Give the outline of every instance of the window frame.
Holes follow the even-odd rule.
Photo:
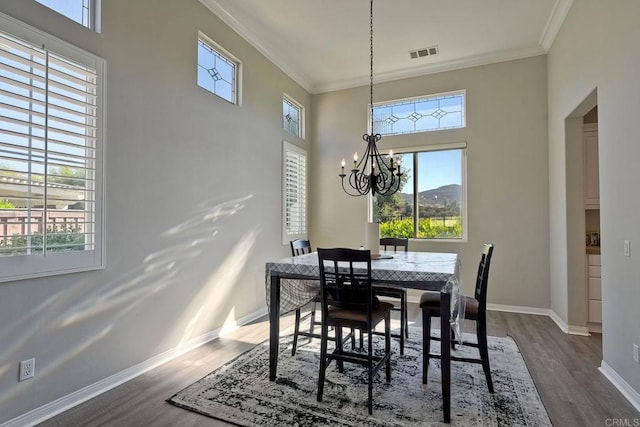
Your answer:
[[[196,85],[219,98],[233,105],[242,106],[242,62],[236,57],[213,40],[201,31],[198,31],[197,49],[200,42],[201,42],[209,47],[213,52],[226,61],[234,65],[234,81],[232,85],[233,99],[230,100],[200,84],[198,77],[198,68],[201,66],[199,61],[198,54],[196,56]]]
[[[308,151],[301,147],[283,139],[282,150],[282,224],[282,245],[288,245],[291,240],[302,239],[306,239],[309,231],[308,214],[308,192],[309,188],[308,171]],[[287,202],[287,152],[291,152],[304,157],[305,164],[304,179],[304,230],[300,233],[290,233],[287,226],[287,215],[288,211]]]
[[[298,102],[293,98],[285,93],[283,95],[283,104],[286,102],[292,106],[298,109],[299,118],[298,123],[297,133],[293,133],[288,130],[284,125],[285,116],[283,110],[283,130],[289,134],[303,140],[305,139],[305,109],[303,105]]]
[[[105,128],[106,110],[106,61],[86,51],[11,17],[0,13],[0,27],[4,33],[40,48],[44,47],[47,51],[71,61],[96,70],[96,111],[95,164],[95,218],[93,225],[95,231],[94,246],[91,250],[57,252],[49,252],[45,254],[13,255],[0,257],[0,282],[11,281],[101,269],[105,267],[104,227],[104,195],[106,148]]]
[[[370,127],[372,123],[371,113],[376,107],[385,106],[390,106],[406,104],[416,101],[425,101],[434,100],[453,95],[462,95],[463,101],[461,117],[462,121],[462,125],[460,126],[449,127],[402,132],[386,133],[378,132],[384,137],[430,132],[439,132],[448,130],[463,129],[467,127],[467,112],[466,114],[467,100],[466,89],[460,89],[446,92],[423,95],[405,98],[374,102],[372,107],[369,103],[368,114],[368,126]]]
[[[407,147],[393,148],[394,154],[413,154],[413,163],[412,167],[413,173],[413,215],[414,227],[413,236],[408,239],[424,242],[449,243],[464,243],[468,241],[468,221],[469,209],[467,201],[467,142],[457,142],[455,143],[436,144],[425,146]],[[419,214],[419,209],[416,210],[418,194],[418,181],[416,173],[417,170],[418,154],[425,152],[446,151],[448,150],[461,150],[461,183],[462,191],[461,198],[462,208],[461,212],[462,230],[462,236],[459,238],[423,238],[417,237]],[[368,201],[368,221],[373,222],[373,195],[369,194]]]
[[[39,4],[55,12],[80,25],[84,27],[94,31],[100,34],[101,20],[101,0],[87,0],[88,4],[88,20],[87,25],[74,19],[60,11],[50,6],[43,3],[39,0],[34,0]]]

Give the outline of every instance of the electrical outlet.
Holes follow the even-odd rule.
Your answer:
[[[628,240],[624,240],[624,256],[629,257],[630,257],[630,241]]]
[[[633,344],[633,358],[636,363],[640,363],[639,354],[639,347],[637,344]]]
[[[26,360],[20,362],[19,373],[19,381],[23,381],[28,379],[34,377],[35,373],[35,357],[30,359]]]

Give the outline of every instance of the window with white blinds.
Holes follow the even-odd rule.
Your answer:
[[[103,61],[87,53],[43,33],[12,20],[7,23],[4,16],[0,21],[0,267],[19,263],[20,268],[14,267],[7,276],[0,273],[0,280],[5,280],[96,268],[102,266],[101,247],[102,125]],[[13,27],[19,34],[4,31]]]
[[[307,237],[307,155],[305,150],[285,141],[283,144],[283,244],[287,244],[291,240]]]

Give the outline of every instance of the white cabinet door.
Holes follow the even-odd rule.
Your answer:
[[[584,200],[585,206],[594,207],[599,207],[599,170],[598,147],[598,136],[597,127],[585,127],[583,139],[584,147]]]
[[[601,301],[591,300],[589,300],[589,322],[600,323],[602,322],[602,312]]]
[[[589,299],[592,300],[601,300],[601,278],[599,277],[590,277],[588,278],[589,286]]]
[[[587,270],[588,292],[588,321],[592,323],[602,323],[601,283],[601,256],[596,254],[589,254],[587,257]]]

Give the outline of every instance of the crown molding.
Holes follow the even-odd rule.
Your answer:
[[[374,73],[374,83],[380,83],[431,74],[457,70],[479,66],[515,60],[547,54],[547,53],[541,46],[539,47],[493,52],[489,54],[478,55],[432,64],[400,70],[385,72],[378,72]],[[311,93],[313,94],[345,89],[367,85],[369,84],[369,76],[361,76],[361,77],[330,83],[316,85],[312,87]]]
[[[539,44],[548,52],[551,48],[572,5],[573,0],[556,0],[556,2],[545,27],[540,37]]]
[[[214,0],[198,0],[202,4],[219,18],[241,37],[255,48],[271,62],[308,92],[311,92],[312,85],[309,79],[292,69],[287,63],[271,53],[269,49],[262,44],[257,36],[239,22],[225,9]]]
[[[520,59],[546,54],[553,42],[574,0],[557,0],[540,39],[540,45],[536,47],[503,51],[471,56],[443,62],[415,67],[407,69],[374,73],[374,83],[379,83],[431,74]],[[293,68],[283,59],[274,54],[270,49],[261,42],[260,38],[239,22],[215,0],[198,0],[241,37],[249,43],[263,55],[310,94],[315,94],[358,87],[369,84],[369,75],[333,82],[312,82],[309,78]]]

